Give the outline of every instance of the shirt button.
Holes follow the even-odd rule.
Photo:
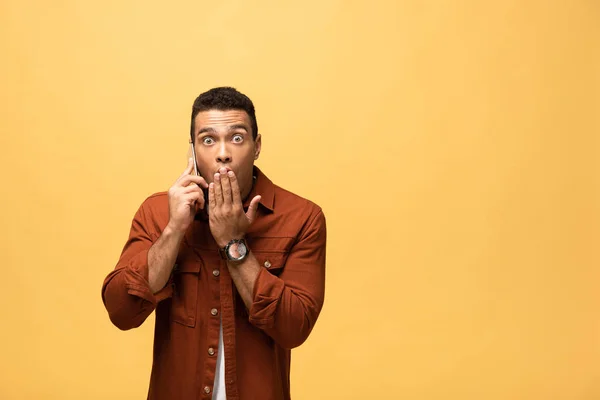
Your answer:
[[[210,387],[206,386],[204,388],[204,392],[207,394],[209,394],[211,390]]]
[[[208,354],[211,356],[213,356],[215,353],[214,349],[211,346],[208,350]]]
[[[269,260],[268,260],[264,262],[264,266],[267,268],[270,268],[272,265]]]
[[[218,310],[216,308],[212,308],[214,309],[211,309],[211,313],[214,317],[215,316],[218,314]]]
[[[213,270],[213,274],[216,278],[217,277],[220,275],[220,271],[218,269],[214,269],[216,270]]]

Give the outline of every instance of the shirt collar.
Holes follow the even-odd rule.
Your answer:
[[[249,206],[250,202],[256,195],[260,195],[261,199],[259,204],[267,209],[272,212],[274,209],[274,204],[275,186],[266,175],[265,176],[258,167],[254,166],[253,171],[253,176],[255,177],[253,186],[249,195],[244,203],[244,207],[246,208]]]

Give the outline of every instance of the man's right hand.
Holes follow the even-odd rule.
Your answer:
[[[185,233],[185,232],[193,220],[198,209],[203,209],[205,205],[205,200],[201,187],[207,189],[208,185],[202,176],[192,175],[193,167],[193,159],[190,157],[187,168],[168,191],[169,215],[169,221],[168,226],[175,232]]]

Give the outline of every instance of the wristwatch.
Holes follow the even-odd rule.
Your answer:
[[[224,247],[219,249],[220,257],[226,260],[239,262],[244,260],[248,254],[248,248],[245,239],[233,239]]]

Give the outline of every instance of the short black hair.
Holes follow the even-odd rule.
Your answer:
[[[199,95],[195,100],[193,104],[191,118],[191,127],[190,134],[192,142],[194,142],[194,138],[195,118],[199,112],[211,110],[215,109],[224,111],[227,110],[238,110],[245,111],[249,117],[251,125],[253,139],[256,140],[258,130],[254,106],[251,100],[245,95],[232,87],[218,87],[209,90]]]

